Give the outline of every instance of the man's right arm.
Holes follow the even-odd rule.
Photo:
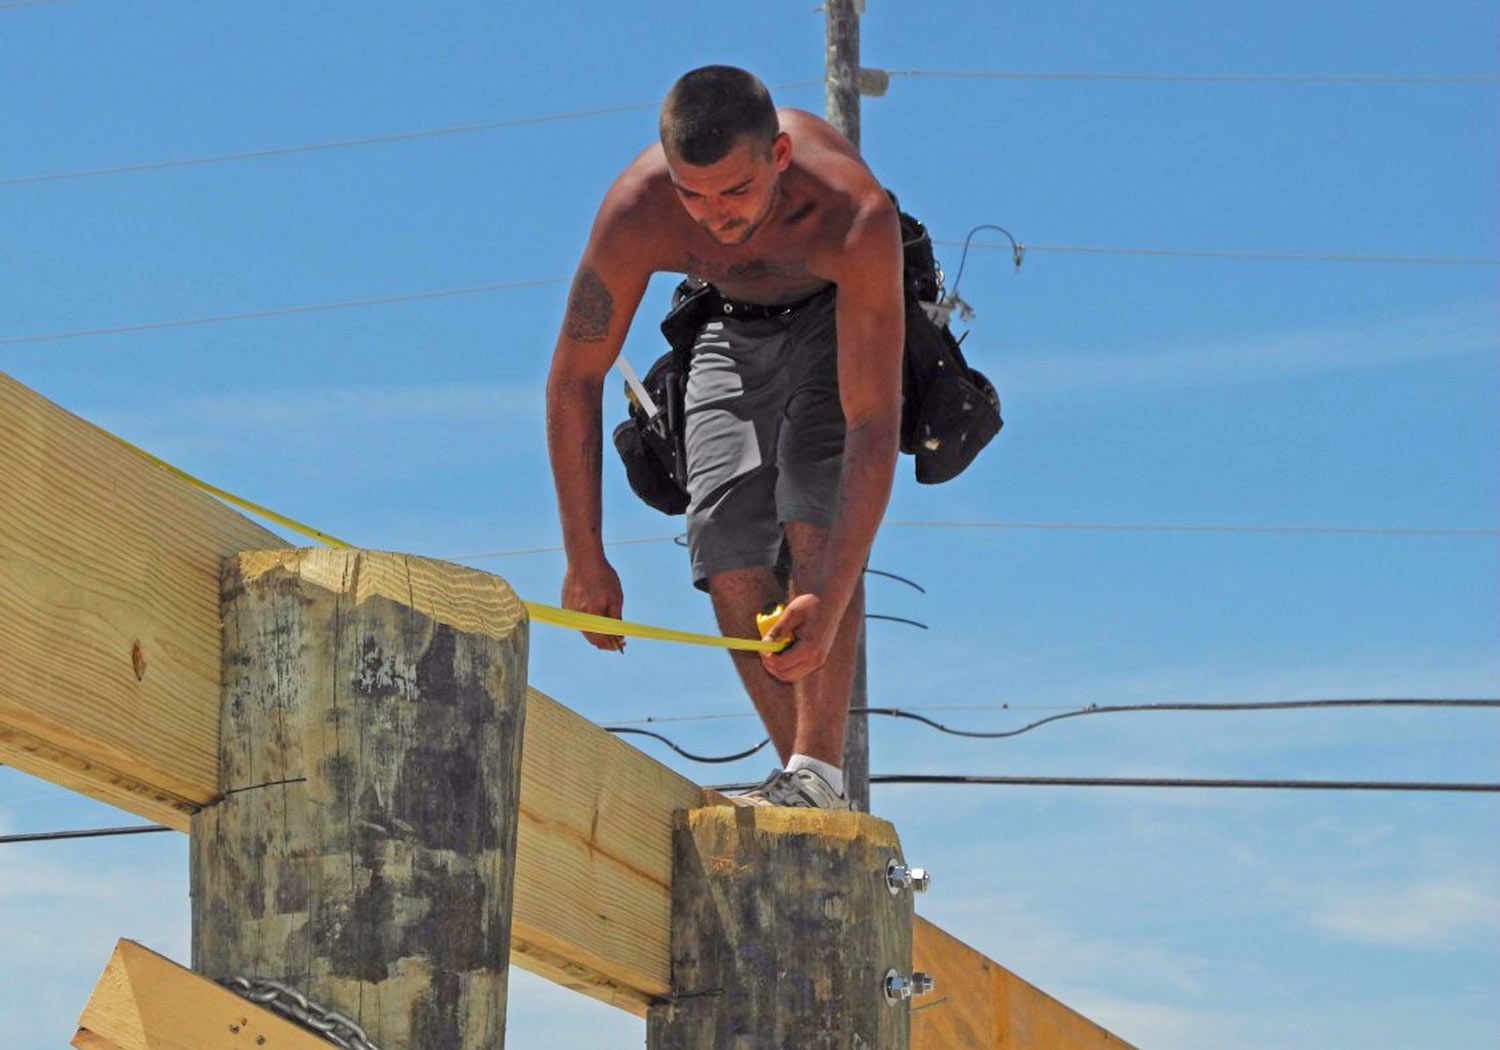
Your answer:
[[[553,472],[568,566],[562,597],[566,608],[616,617],[620,616],[623,602],[619,581],[603,551],[601,496],[602,446],[602,387],[619,352],[651,272],[637,263],[639,245],[632,251],[637,218],[628,193],[617,183],[604,199],[573,281],[546,386],[546,421],[549,456]],[[605,649],[623,649],[622,638],[585,633],[590,643]]]

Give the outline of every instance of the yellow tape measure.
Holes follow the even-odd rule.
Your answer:
[[[553,625],[598,633],[761,652],[775,652],[787,647],[786,641],[764,641],[764,628],[761,639],[743,639],[680,631],[564,609],[539,603],[522,601],[532,619]],[[110,432],[101,429],[102,433],[122,446],[180,479],[226,502],[275,522],[293,531],[334,548],[352,548],[352,544],[210,484]]]
[[[771,603],[756,615],[756,625],[760,637],[764,640],[785,612],[785,606],[779,603]],[[795,634],[791,639],[784,639],[777,642],[775,651],[781,651],[791,648],[796,642]]]

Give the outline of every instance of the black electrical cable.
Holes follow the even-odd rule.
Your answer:
[[[1357,698],[1343,699],[1217,703],[1159,703],[1124,705],[1094,705],[1045,717],[1013,730],[990,732],[953,729],[924,716],[897,708],[852,708],[851,713],[873,714],[918,721],[947,734],[975,739],[999,739],[1013,737],[1056,721],[1098,714],[1158,711],[1227,712],[1329,708],[1373,707],[1434,707],[1487,708],[1500,707],[1500,699],[1446,699]]]
[[[89,838],[165,832],[173,829],[160,825],[142,825],[135,826],[24,834],[0,836],[0,844]]]
[[[927,593],[924,587],[914,581],[902,576],[889,572],[870,568],[866,566],[863,571],[867,574],[879,576],[901,582],[909,586],[923,594]]]
[[[994,224],[981,224],[970,230],[964,241],[960,261],[950,294],[955,300],[958,295],[959,286],[962,278],[970,245],[975,234],[982,230],[992,230],[1002,233],[1010,240],[1014,265],[1018,272],[1024,261],[1025,246],[1021,244],[1004,228]]]
[[[621,726],[602,726],[606,731],[617,734],[641,735],[656,739],[690,760],[702,763],[725,763],[739,760],[754,755],[770,743],[769,738],[763,740],[752,748],[734,754],[723,756],[703,756],[687,751],[665,736],[651,731]]]
[[[1015,729],[989,732],[954,729],[927,717],[899,708],[873,707],[853,707],[850,714],[876,715],[917,721],[948,735],[979,739],[1003,739],[1017,736],[1056,721],[1090,715],[1114,713],[1161,711],[1210,712],[1235,712],[1324,708],[1393,707],[1500,708],[1500,699],[1358,698],[1218,703],[1160,703],[1125,705],[1094,705],[1045,717]],[[632,732],[654,737],[692,760],[715,763],[730,762],[760,750],[768,741],[764,740],[753,749],[730,756],[704,757],[690,755],[664,736],[621,726],[603,727],[612,732]]]
[[[866,613],[864,619],[871,620],[881,620],[900,623],[916,627],[925,630],[929,629],[927,624],[907,618],[883,614],[870,614]],[[861,713],[862,709],[852,709],[852,713]]]

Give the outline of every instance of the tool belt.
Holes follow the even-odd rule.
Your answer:
[[[687,507],[684,402],[691,352],[699,331],[722,301],[714,288],[703,281],[690,277],[679,284],[673,294],[672,307],[660,326],[670,349],[654,362],[641,381],[656,405],[657,415],[651,416],[627,386],[629,416],[614,429],[613,442],[625,466],[628,483],[639,498],[658,511],[670,515],[684,514]]]
[[[906,327],[903,378],[903,404],[900,450],[914,456],[914,473],[918,483],[935,484],[948,481],[960,474],[1003,427],[1000,399],[988,378],[967,363],[957,339],[946,324],[935,319],[923,306],[936,305],[942,293],[942,275],[936,263],[930,236],[922,223],[904,212],[899,212],[903,247],[903,278]]]
[[[932,485],[952,479],[965,469],[1003,426],[999,399],[989,379],[966,363],[960,344],[946,324],[936,323],[922,306],[938,301],[942,283],[927,229],[913,217],[900,212],[903,253],[905,340],[900,451],[913,455],[916,481]],[[781,305],[747,304],[723,298],[713,286],[690,276],[675,288],[671,310],[659,325],[670,349],[654,362],[641,381],[659,410],[651,417],[627,387],[630,414],[613,431],[613,442],[623,462],[631,489],[649,506],[671,516],[687,510],[684,398],[692,350],[701,327],[713,316],[770,317],[797,310],[812,299]]]

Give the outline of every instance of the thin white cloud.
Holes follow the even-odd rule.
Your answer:
[[[506,423],[524,419],[528,425],[538,424],[543,410],[543,391],[539,385],[459,383],[395,385],[339,385],[243,393],[223,393],[175,399],[148,410],[102,407],[95,411],[81,408],[81,414],[111,429],[122,428],[145,433],[178,432],[182,427],[219,433],[247,430],[262,432],[270,429],[323,430],[438,424]]]
[[[1004,953],[999,957],[1007,968],[1077,1009],[1060,990],[1072,982],[1087,982],[1108,988],[1125,983],[1186,994],[1200,994],[1216,984],[1210,963],[1188,951],[1138,939],[1082,935],[1044,917],[1045,909],[1026,893],[974,894],[943,909],[944,927],[964,931],[966,941],[977,946],[991,943],[1004,945]]]
[[[1080,352],[1063,348],[1045,349],[1034,354],[1007,356],[1004,367],[1004,386],[1009,394],[1034,397],[1102,391],[1192,388],[1386,366],[1496,351],[1497,335],[1492,306],[1485,304],[1338,327],[1307,329],[1191,346],[1173,345],[1117,348],[1104,351]]]
[[[1345,889],[1309,915],[1309,921],[1316,927],[1336,935],[1365,943],[1420,949],[1445,948],[1470,939],[1491,942],[1500,931],[1500,896],[1476,883],[1454,880],[1433,880],[1395,886]]]
[[[1136,1046],[1150,1050],[1202,1050],[1206,1047],[1221,1046],[1224,1027],[1223,1013],[1193,1010],[1156,1001],[1121,997],[1086,989],[1080,989],[1069,993],[1069,1005],[1110,1031]]]

